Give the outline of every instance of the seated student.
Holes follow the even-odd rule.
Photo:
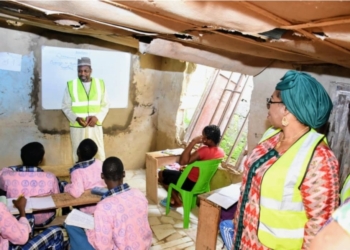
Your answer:
[[[79,145],[77,149],[78,162],[70,170],[71,184],[67,184],[64,191],[70,193],[73,197],[78,198],[83,194],[85,190],[91,189],[94,187],[105,187],[105,182],[101,179],[102,167],[102,162],[99,160],[94,158],[98,150],[96,143],[90,139],[84,139]],[[86,206],[80,207],[80,210],[84,212],[89,214],[93,214],[96,206],[92,205],[93,206]]]
[[[199,160],[207,160],[223,158],[225,154],[222,148],[218,146],[221,136],[220,128],[215,125],[207,125],[203,130],[201,136],[195,137],[185,149],[181,155],[179,161],[179,165],[187,165]],[[182,172],[183,171],[171,170],[166,169],[158,172],[158,181],[167,191],[168,185],[172,183],[176,184]],[[194,166],[190,172],[187,178],[182,187],[184,190],[191,191],[198,179],[199,175],[199,169]],[[171,207],[177,207],[182,206],[182,202],[177,192],[173,190],[171,201]],[[197,150],[192,153],[194,146],[200,143],[205,144]],[[166,198],[159,203],[166,207]]]
[[[15,198],[21,195],[28,196],[42,196],[60,193],[59,188],[58,181],[55,175],[51,173],[43,171],[39,166],[43,159],[45,152],[43,145],[38,142],[31,142],[21,148],[21,157],[23,165],[4,168],[0,171],[0,189],[5,190],[7,198]],[[47,212],[34,212],[35,222],[35,226],[44,226],[50,223],[55,217],[55,210]]]
[[[95,229],[85,231],[81,228],[67,225],[65,226],[68,234],[71,250],[78,250],[82,249],[86,250],[95,249],[133,249],[144,250],[150,248],[152,241],[152,232],[148,220],[148,201],[140,190],[130,188],[128,184],[122,182],[125,175],[123,164],[119,158],[115,157],[109,157],[104,162],[101,177],[105,182],[109,191],[103,196],[101,201],[97,204],[94,216],[94,221]]]
[[[4,250],[6,249],[13,250],[11,249],[34,250],[44,250],[48,249],[57,250],[63,249],[64,242],[63,241],[63,236],[62,229],[57,226],[50,227],[39,234],[32,239],[28,241],[31,228],[25,214],[26,198],[22,197],[13,201],[13,205],[19,210],[19,221],[8,211],[6,204],[0,203],[0,245],[0,249]]]

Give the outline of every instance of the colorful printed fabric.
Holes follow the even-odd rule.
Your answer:
[[[125,183],[112,189],[108,190],[108,192],[102,196],[101,200],[105,199],[106,198],[115,194],[117,194],[128,191],[129,190],[130,190],[129,184]]]
[[[95,187],[105,187],[106,185],[101,177],[102,169],[102,162],[97,159],[92,160],[83,162],[83,163],[79,169],[76,164],[73,168],[76,168],[71,173],[70,178],[71,176],[71,183],[65,186],[64,190],[76,198],[80,197],[85,191],[91,189]],[[78,207],[81,211],[89,214],[93,214],[95,210],[96,206],[92,205],[93,206],[88,206]],[[92,163],[88,166],[85,166],[90,163]]]
[[[44,196],[59,193],[59,188],[57,179],[55,175],[51,173],[47,172],[38,171],[30,172],[21,172],[27,169],[29,171],[41,169],[34,167],[25,167],[23,168],[18,168],[15,170],[20,170],[20,172],[15,172],[11,170],[2,172],[0,176],[0,189],[1,189],[7,192],[6,195],[9,198],[16,198],[21,195],[28,197],[35,196]],[[35,221],[35,225],[39,226],[45,225],[51,222],[54,218],[55,214],[55,210],[48,212],[34,212]]]
[[[44,172],[41,168],[34,166],[13,166],[9,167],[9,168],[16,172]]]
[[[125,189],[121,189],[122,191],[113,194],[100,201],[97,205],[94,216],[95,229],[86,231],[90,244],[96,249],[102,250],[133,249],[138,250],[149,249],[152,242],[152,232],[148,220],[148,202],[144,195],[138,189],[129,189],[127,192]]]
[[[304,230],[304,240],[302,249],[308,249],[312,239],[337,207],[339,202],[339,182],[338,175],[339,167],[338,162],[332,151],[326,145],[320,144],[316,149],[310,163],[304,179],[300,187],[300,189],[306,213],[309,219],[306,224]],[[266,171],[275,163],[278,158],[274,156],[261,165],[255,172],[252,177],[251,186],[247,194],[248,200],[241,210],[243,199],[242,194],[239,200],[234,224],[238,226],[238,219],[242,216],[240,211],[244,210],[243,220],[243,225],[241,238],[239,238],[236,232],[239,226],[235,227],[234,242],[238,241],[239,249],[248,250],[267,250],[268,248],[261,244],[258,238],[257,233],[259,221],[260,205],[260,192],[262,179]],[[279,140],[279,133],[256,147],[246,161],[242,180],[241,193],[246,189],[249,170],[255,162],[276,146]]]
[[[88,167],[95,162],[95,159],[91,159],[91,160],[79,162],[71,168],[70,168],[69,172],[70,170],[70,175],[74,170]]]
[[[219,159],[224,157],[225,155],[225,153],[223,149],[219,147],[215,147],[201,146],[197,151],[199,158],[201,161],[215,159]],[[193,167],[188,175],[188,177],[187,178],[196,183],[199,177],[199,168],[195,167]]]
[[[6,205],[0,202],[0,250],[9,250],[9,240],[13,244],[17,245],[21,245],[25,244],[28,240],[30,232],[31,232],[31,228],[28,221],[25,217],[21,217],[18,221],[8,210]]]

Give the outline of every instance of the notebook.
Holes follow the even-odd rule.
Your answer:
[[[0,196],[0,202],[6,205],[10,213],[14,214],[19,214],[19,210],[15,207],[14,206],[12,200],[16,200],[18,198],[6,198],[6,196]],[[25,197],[27,198],[27,201],[25,209],[25,213],[32,213],[32,209],[30,199],[29,201],[29,197]]]
[[[88,214],[87,214],[76,209],[73,209],[72,212],[69,213],[65,221],[66,224],[82,228],[89,229],[94,229],[94,218],[92,215]]]
[[[32,213],[34,209],[35,210],[43,210],[47,209],[54,208],[56,207],[54,202],[51,196],[48,196],[44,197],[26,197],[27,201],[25,209],[26,214],[27,213]],[[0,196],[0,202],[1,202],[7,205],[8,210],[13,214],[19,214],[19,213],[18,209],[14,207],[12,200],[16,200],[18,198],[6,198],[6,196]]]

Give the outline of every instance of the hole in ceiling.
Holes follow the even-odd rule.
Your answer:
[[[277,28],[274,29],[269,31],[268,31],[260,33],[258,34],[265,36],[269,39],[280,39],[288,30]]]
[[[151,44],[150,43],[152,42],[153,38],[154,37],[146,36],[134,35],[133,37],[143,43]]]
[[[329,37],[323,32],[312,32],[313,35],[314,33],[314,35],[322,40],[326,39],[327,38]]]
[[[80,22],[76,21],[67,19],[58,19],[60,20],[55,20],[54,22],[59,25],[66,26],[70,26],[74,29],[80,29],[84,27],[86,23],[79,21]]]
[[[221,33],[235,35],[233,36],[238,36],[246,38],[259,42],[266,42],[266,40],[259,37],[253,36],[254,35],[244,34],[238,31],[233,30],[229,30],[220,28],[221,29],[216,29],[216,31]]]
[[[193,40],[192,36],[187,34],[182,34],[176,33],[178,34],[174,34],[175,37],[183,40]]]

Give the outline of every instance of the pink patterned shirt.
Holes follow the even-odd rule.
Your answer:
[[[71,174],[71,184],[67,184],[64,191],[67,192],[76,198],[80,197],[85,191],[94,187],[105,187],[106,185],[101,177],[102,169],[102,163],[99,159],[95,159],[94,163],[93,163],[87,167],[75,169]],[[94,206],[85,206],[80,208],[81,211],[89,214],[93,214],[97,206],[93,205]]]
[[[31,229],[28,221],[25,217],[21,217],[18,221],[8,210],[6,206],[2,203],[0,203],[0,250],[9,250],[9,241],[15,245],[21,245],[25,244],[28,240]]]
[[[28,197],[37,196],[44,196],[59,193],[58,181],[55,175],[49,172],[16,172],[8,168],[6,168],[1,171],[0,176],[0,189],[1,189],[7,192],[7,198],[16,198],[21,195]],[[34,213],[35,222],[36,226],[45,222],[49,219],[55,214],[54,210],[49,212],[44,212]]]
[[[144,195],[137,189],[131,189],[126,191],[114,194],[104,199],[97,204],[95,214],[94,212],[95,229],[86,231],[90,243],[95,249],[104,250],[122,250],[126,249],[135,250],[145,250],[150,248],[152,241],[152,232],[149,225],[148,218],[148,202]]]

